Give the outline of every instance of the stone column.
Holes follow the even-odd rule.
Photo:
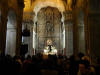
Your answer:
[[[88,14],[88,21],[89,31],[88,29],[89,33],[89,47],[90,51],[89,49],[89,54],[91,58],[92,63],[96,63],[96,60],[99,56],[100,58],[100,13],[96,12],[98,13],[94,12],[96,13],[93,13],[92,12]]]
[[[89,8],[87,23],[88,21],[88,26],[89,38],[88,36],[89,40],[89,48],[90,50],[89,49],[90,53],[89,53],[91,58],[92,64],[95,64],[97,60],[98,57],[99,59],[100,55],[100,3],[99,5],[100,1],[98,0],[91,0],[88,2],[90,2],[88,6],[88,10]]]
[[[1,28],[1,9],[0,9],[0,28]],[[1,29],[0,29],[1,30]],[[1,31],[0,32],[1,32]]]
[[[73,15],[73,43],[74,55],[76,56],[78,53],[78,31],[77,22],[78,18],[77,20],[77,14],[78,12],[76,8],[74,8],[72,13]]]
[[[72,16],[72,11],[67,11],[65,14],[65,23],[64,21],[65,27],[65,48],[66,52],[65,50],[67,56],[69,57],[70,56],[73,54],[73,41],[72,43],[73,39],[73,29]]]
[[[90,56],[90,49],[91,51],[90,44],[90,25],[88,23],[88,18],[89,14],[88,16],[89,10],[88,0],[84,3],[84,9],[83,7],[84,15],[84,25],[85,37],[85,43],[86,55]]]
[[[1,32],[1,29],[2,29],[1,26],[2,25],[1,22],[1,9],[0,12],[0,32]],[[0,33],[0,38],[1,36],[1,34],[2,33]]]
[[[69,23],[66,23],[65,28],[65,43],[66,55],[67,56],[69,57],[70,55],[70,47],[72,46],[69,46],[70,42],[69,37],[70,39],[70,33],[69,35],[70,31],[70,28]]]
[[[25,0],[17,0],[18,6],[16,7],[19,7],[15,10],[17,10],[17,24],[16,37],[16,55],[20,55],[20,51],[22,40],[22,25],[23,15],[24,1]]]
[[[65,53],[66,51],[66,56],[68,56],[69,52],[68,48],[69,50],[68,43],[68,30],[69,28],[67,23],[65,23],[65,51],[66,49]]]
[[[86,8],[84,11],[84,25],[85,37],[85,43],[86,55],[90,55],[90,27],[88,23],[88,10]]]
[[[17,15],[17,24],[16,37],[16,55],[20,55],[20,49],[22,41],[22,23],[23,15],[23,11],[21,10],[17,10],[19,11]]]
[[[68,49],[68,42],[67,37],[68,39],[67,34],[68,36],[68,30],[67,19],[66,20],[67,16],[66,18],[67,14],[66,12],[63,13],[64,17],[64,23],[65,35],[65,44],[64,55],[68,56],[67,55]]]
[[[2,7],[1,14],[2,12],[1,17],[0,30],[0,53],[6,54],[5,53],[6,41],[6,37],[7,25],[7,9],[3,8]]]

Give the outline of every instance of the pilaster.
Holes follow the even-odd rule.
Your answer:
[[[64,17],[65,15],[65,22],[64,20],[65,28],[65,50],[67,51],[65,51],[67,56],[69,57],[70,56],[73,54],[73,29],[72,16],[72,11],[66,11]]]
[[[1,21],[0,26],[1,24],[0,29],[0,53],[6,54],[5,53],[6,41],[6,37],[7,25],[7,9],[6,8],[2,8],[1,13],[2,13],[1,16]]]
[[[17,0],[18,8],[16,9],[17,11],[17,23],[16,36],[16,55],[20,55],[20,50],[22,42],[22,25],[23,15],[24,1],[25,0]]]
[[[78,31],[77,20],[78,22],[77,14],[78,12],[76,8],[74,8],[73,11],[72,15],[73,13],[73,43],[74,55],[76,56],[78,53]]]
[[[17,15],[17,27],[16,31],[17,29],[16,34],[16,55],[20,55],[20,49],[22,41],[22,21],[23,15],[22,17],[23,13],[23,12],[20,11]]]
[[[84,10],[84,25],[85,37],[85,43],[86,55],[90,56],[90,49],[91,51],[90,44],[90,25],[88,23],[88,7],[86,7],[88,6],[84,7],[83,12]]]

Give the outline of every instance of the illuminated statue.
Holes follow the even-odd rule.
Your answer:
[[[49,40],[47,40],[47,45],[44,50],[44,54],[48,55],[49,54],[54,55],[52,54],[57,54],[57,50],[53,45],[52,47],[52,42],[49,38]]]

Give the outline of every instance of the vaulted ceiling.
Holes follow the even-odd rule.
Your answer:
[[[24,0],[25,7],[24,8],[24,19],[29,19],[27,20],[32,19],[33,19],[31,14],[29,13],[32,13],[36,15],[37,15],[41,8],[44,8],[49,6],[52,7],[56,8],[61,12],[63,12],[67,10],[72,10],[73,6],[76,6],[78,8],[82,8],[84,6],[84,2],[88,0],[83,1],[85,0]]]
[[[25,0],[25,5],[24,12],[36,11],[35,12],[35,13],[38,12],[41,8],[49,6],[58,8],[60,12],[61,11],[64,11],[65,10],[65,6],[63,1],[61,0],[32,0],[34,1],[30,0]],[[69,0],[69,1],[70,1],[71,0]]]
[[[50,6],[53,7],[58,8],[59,11],[62,12],[68,9],[71,10],[71,8],[70,7],[74,4],[76,4],[77,7],[81,7],[85,4],[83,3],[87,1],[88,0],[83,1],[85,0],[24,0],[25,8],[24,7],[24,12],[28,12],[32,11],[33,12],[34,10],[35,13],[39,12],[40,9],[44,7]]]

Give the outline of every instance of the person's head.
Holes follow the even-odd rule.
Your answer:
[[[88,56],[83,56],[82,59],[83,60],[89,61],[90,63],[90,57]]]
[[[31,56],[29,54],[26,58],[27,60],[31,60]]]
[[[78,57],[81,59],[84,55],[84,54],[80,52],[79,54],[78,52]]]
[[[89,62],[85,60],[81,60],[83,61],[80,61],[79,65],[79,69],[81,73],[86,73],[87,69],[88,71],[89,66]]]
[[[81,73],[85,73],[86,71],[85,65],[83,64],[79,64],[79,69]]]

